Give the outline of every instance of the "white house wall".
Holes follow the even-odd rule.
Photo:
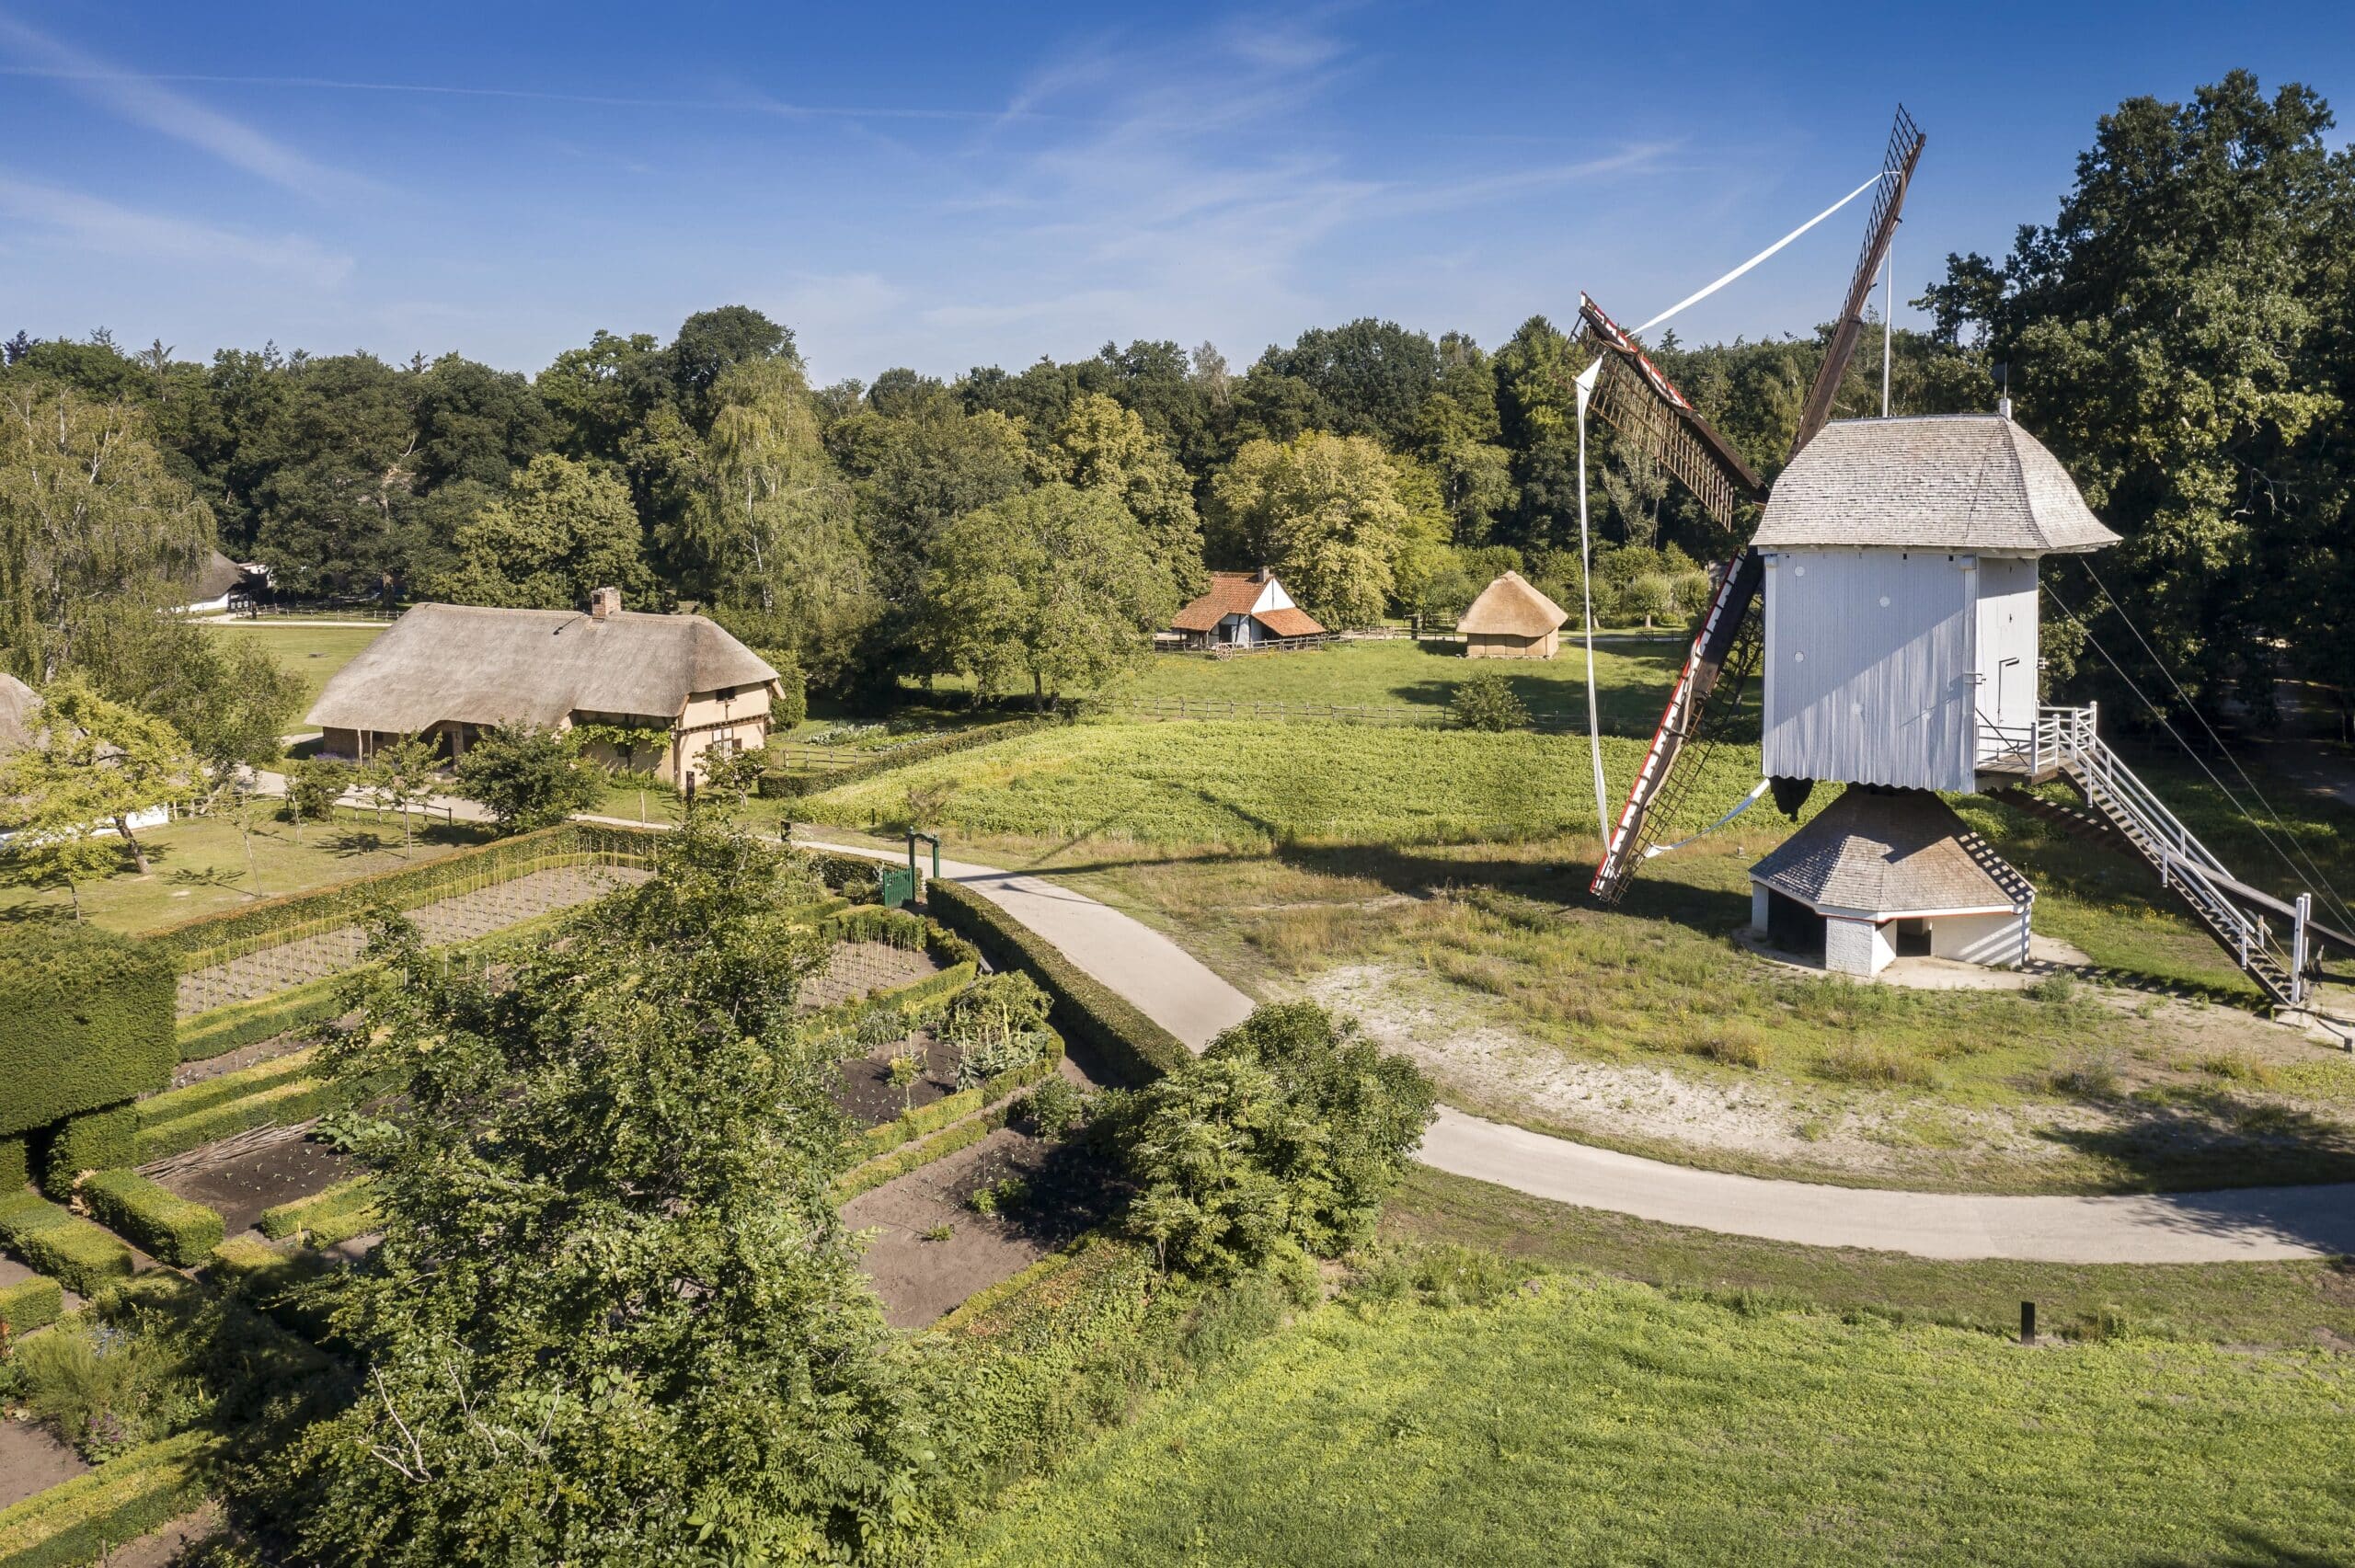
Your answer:
[[[1873,921],[1834,917],[1825,919],[1825,967],[1828,971],[1870,979],[1894,959],[1895,953],[1886,930]]]
[[[1972,557],[1936,552],[1850,549],[1776,551],[1766,557],[1763,770],[1768,774],[1902,787],[1968,791],[1974,786],[1971,662],[1974,624]]]
[[[1935,916],[1930,922],[1932,956],[2003,968],[2019,964],[2025,956],[2028,917],[2021,913]]]
[[[1976,643],[1979,715],[1992,725],[2017,728],[2033,724],[2038,697],[2039,619],[2038,563],[2033,557],[1979,557]],[[1982,749],[1993,749],[1996,738],[1982,737]]]

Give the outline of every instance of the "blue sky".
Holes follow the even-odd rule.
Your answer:
[[[0,332],[164,340],[190,358],[226,345],[465,354],[528,372],[599,327],[667,335],[694,308],[745,302],[793,326],[820,381],[906,364],[935,373],[1086,354],[1108,338],[1212,339],[1239,366],[1304,327],[1370,314],[1495,343],[1534,311],[1567,318],[1584,287],[1624,321],[1641,320],[1764,246],[1875,171],[1893,103],[1902,97],[1932,138],[1897,246],[1899,296],[1918,292],[1949,249],[2003,250],[2018,223],[2048,219],[2098,115],[2130,94],[2177,98],[2235,65],[2311,85],[2355,115],[2355,26],[2340,5],[1496,6],[1377,3],[1315,8],[746,5],[65,6],[0,4]],[[1855,253],[1861,202],[1675,323],[1689,340],[1804,331],[1831,313]]]

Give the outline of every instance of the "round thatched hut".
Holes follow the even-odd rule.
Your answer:
[[[1508,570],[1489,584],[1469,606],[1456,627],[1465,636],[1466,658],[1551,658],[1557,652],[1559,629],[1567,620],[1567,612],[1517,573]]]

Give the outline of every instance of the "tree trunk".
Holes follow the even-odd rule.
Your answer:
[[[132,852],[137,874],[141,876],[150,875],[150,864],[144,849],[132,831],[127,815],[118,815],[113,819],[119,836]]]
[[[1034,711],[1043,712],[1045,708],[1045,697],[1043,688],[1043,679],[1041,673],[1034,670]]]

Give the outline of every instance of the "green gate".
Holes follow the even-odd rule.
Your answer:
[[[916,874],[913,868],[887,865],[879,868],[879,888],[881,903],[888,908],[902,907],[913,903],[916,891]]]

